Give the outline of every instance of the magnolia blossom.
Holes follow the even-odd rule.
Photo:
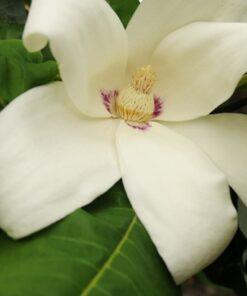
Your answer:
[[[247,205],[247,185],[246,178],[247,156],[247,116],[238,114],[207,115],[230,97],[247,67],[247,0],[143,0],[125,30],[115,13],[104,0],[33,0],[24,35],[24,44],[29,51],[41,50],[48,42],[59,65],[62,81],[35,88],[23,94],[8,106],[0,115],[0,225],[12,238],[22,238],[55,222],[77,209],[88,204],[122,178],[129,199],[138,216],[147,230],[176,282],[180,283],[212,262],[228,245],[237,228],[237,214],[230,197],[229,184]]]

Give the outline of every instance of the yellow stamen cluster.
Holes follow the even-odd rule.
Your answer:
[[[153,97],[150,93],[152,88],[156,81],[156,76],[154,72],[150,66],[146,66],[139,69],[133,74],[131,84],[127,87],[121,90],[116,100],[116,111],[120,117],[127,121],[142,123],[146,123],[151,119],[154,109],[154,102]]]
[[[156,75],[151,66],[149,65],[147,66],[145,66],[137,70],[133,75],[131,84],[134,89],[138,92],[146,94],[149,94],[152,88],[157,80]]]

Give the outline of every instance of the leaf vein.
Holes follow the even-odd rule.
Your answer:
[[[50,238],[63,240],[65,241],[72,242],[83,245],[83,244],[87,244],[88,245],[96,248],[100,250],[102,250],[106,253],[109,254],[109,252],[106,248],[89,241],[83,240],[82,239],[78,240],[72,238],[60,236],[54,236],[54,235]]]
[[[104,273],[106,269],[110,267],[111,263],[112,263],[126,241],[127,241],[128,237],[132,230],[137,220],[137,217],[134,215],[132,220],[125,232],[125,233],[120,241],[115,248],[113,252],[104,263],[99,271],[88,284],[84,290],[81,295],[82,296],[88,295],[88,294],[97,283]]]

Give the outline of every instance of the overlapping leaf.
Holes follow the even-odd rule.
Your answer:
[[[24,8],[24,1],[20,0],[1,0],[0,3],[0,39],[20,38],[22,32],[26,17],[26,12]]]
[[[40,52],[36,53],[30,53],[26,51],[21,41],[17,40],[1,40],[0,43],[0,107],[4,107],[6,105],[13,99],[19,95],[32,87],[47,83],[51,81],[54,81],[58,74],[57,65],[55,61],[51,61],[43,62],[43,57]]]
[[[24,24],[26,17],[26,13],[24,7],[24,1],[22,0],[1,0],[0,5],[0,22],[6,23],[23,24]]]

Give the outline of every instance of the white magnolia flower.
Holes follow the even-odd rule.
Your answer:
[[[62,81],[35,88],[23,94],[7,107],[0,116],[0,225],[12,238],[21,238],[45,227],[92,201],[107,190],[121,178],[134,209],[146,228],[177,283],[180,283],[212,262],[225,248],[233,236],[237,227],[237,215],[230,198],[229,184],[247,205],[247,184],[246,179],[247,157],[247,116],[231,114],[207,115],[215,108],[229,98],[247,67],[247,0],[144,0],[135,13],[126,31],[113,11],[104,0],[34,0],[24,34],[24,45],[31,51],[41,50],[49,41],[53,53],[59,64]]]

